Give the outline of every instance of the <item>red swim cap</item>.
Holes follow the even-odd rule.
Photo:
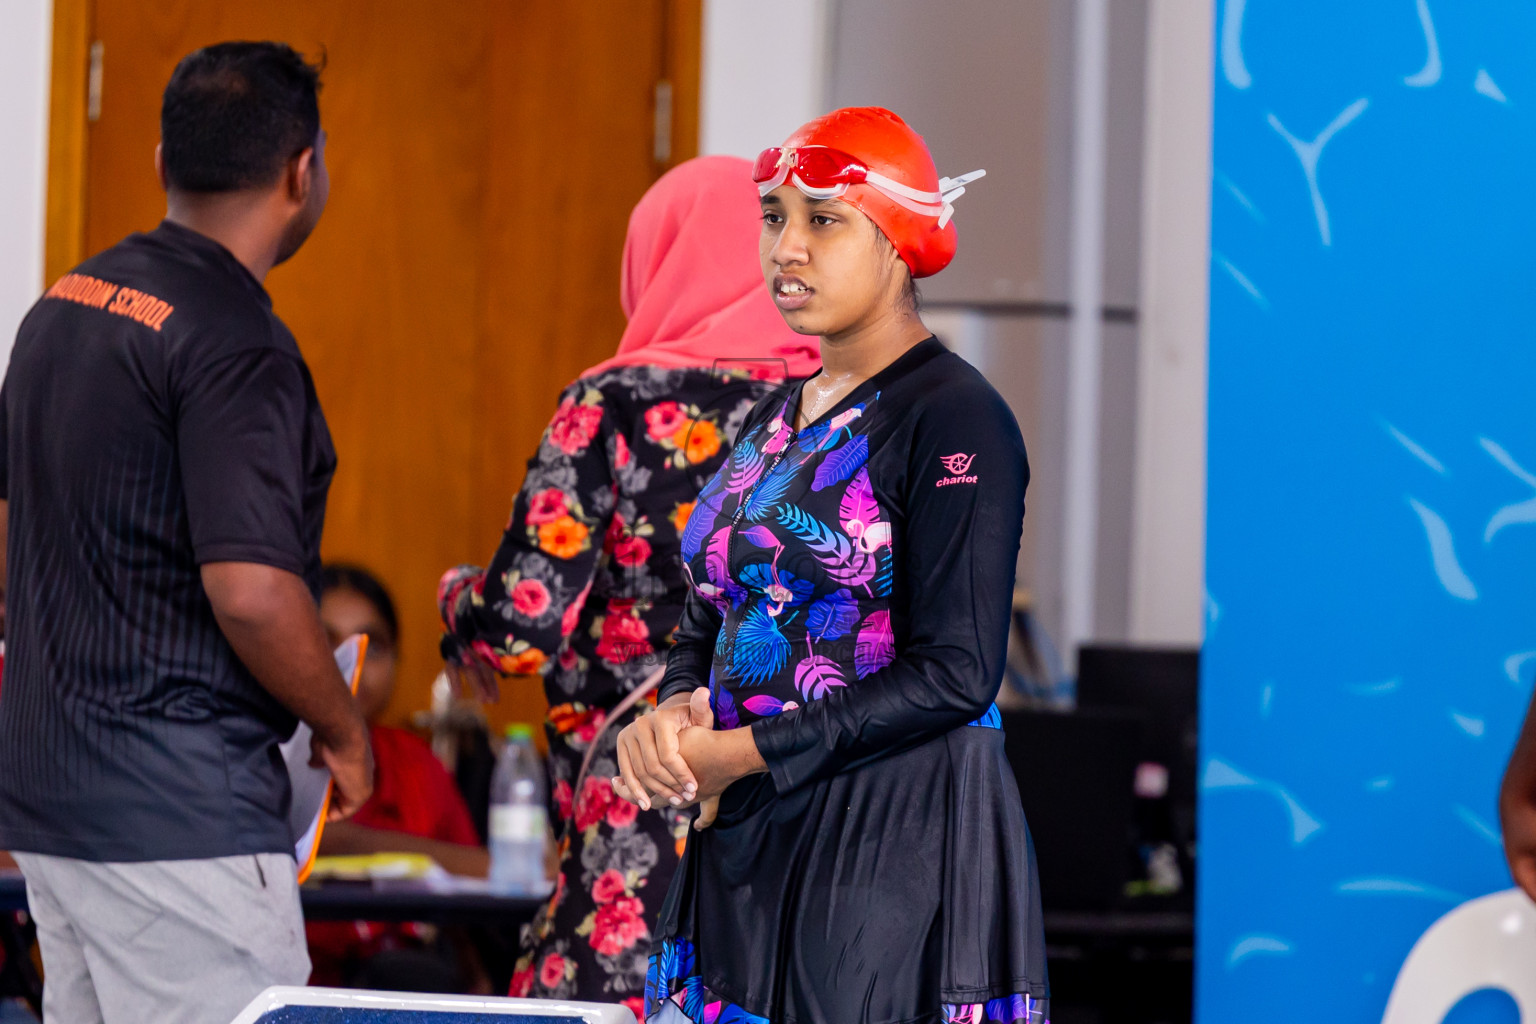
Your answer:
[[[834,193],[869,217],[890,241],[915,278],[929,277],[944,269],[955,256],[958,235],[951,219],[952,201],[964,191],[963,185],[985,173],[979,171],[953,180],[940,178],[924,139],[893,112],[876,106],[837,109],[804,125],[775,150],[767,150],[758,160],[759,189],[769,189],[786,180],[819,199]],[[831,158],[846,156],[863,165],[866,176],[854,167],[853,182],[829,189],[821,179],[808,181],[791,166],[794,151],[818,147],[833,151]],[[780,163],[780,175],[771,175],[768,164]],[[825,153],[821,162],[832,167]]]

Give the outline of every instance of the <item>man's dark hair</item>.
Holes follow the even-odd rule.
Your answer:
[[[288,45],[272,42],[226,42],[203,48],[180,60],[164,92],[161,115],[162,161],[168,186],[185,192],[218,193],[271,185],[289,160],[316,142],[320,126],[317,96],[322,64],[311,64]]]

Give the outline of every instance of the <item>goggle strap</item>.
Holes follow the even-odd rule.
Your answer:
[[[952,178],[942,178],[939,184],[940,192],[947,196],[952,191],[986,176],[986,172],[983,168]]]

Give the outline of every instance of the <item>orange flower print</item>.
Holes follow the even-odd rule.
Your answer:
[[[525,675],[538,674],[547,659],[545,653],[535,648],[527,647],[520,651],[500,656],[499,663],[501,671],[508,675]]]
[[[690,420],[673,435],[673,443],[685,452],[688,463],[697,464],[711,458],[719,451],[720,441],[718,432],[714,424],[706,420]]]
[[[676,531],[681,534],[685,528],[688,520],[695,506],[695,502],[689,501],[678,504],[671,515],[670,520]]]
[[[538,526],[539,548],[555,558],[568,559],[573,557],[585,548],[590,528],[568,515]]]

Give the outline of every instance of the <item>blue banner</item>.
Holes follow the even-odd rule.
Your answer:
[[[1536,5],[1413,0],[1348,4],[1330,0],[1227,0],[1217,12],[1212,203],[1207,621],[1203,666],[1197,1017],[1202,1024],[1381,1021],[1408,952],[1436,921],[1477,897],[1511,887],[1500,845],[1495,793],[1536,674],[1536,93]],[[1476,967],[1440,961],[1441,987],[1458,994],[1488,987]],[[1467,947],[1467,961],[1486,961],[1517,936],[1485,930],[1489,949]],[[1483,992],[1449,1012],[1461,1020],[1475,1009],[1514,1004]],[[1442,1021],[1441,1009],[1416,996],[1418,1019]]]

